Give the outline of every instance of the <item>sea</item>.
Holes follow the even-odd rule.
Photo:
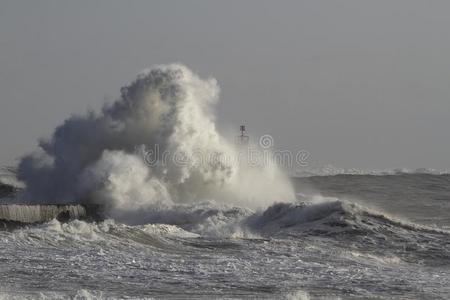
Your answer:
[[[190,203],[166,216],[161,216],[157,222],[130,225],[109,219],[96,222],[74,220],[64,223],[54,220],[45,223],[11,228],[6,227],[0,230],[0,299],[284,299],[450,299],[450,174],[396,173],[392,174],[339,174],[328,176],[291,177],[297,197],[296,201],[288,203],[280,201],[266,207],[251,209],[237,205],[224,207],[206,202]]]

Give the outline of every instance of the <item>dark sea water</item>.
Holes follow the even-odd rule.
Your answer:
[[[110,220],[97,223],[78,221],[63,223],[54,220],[45,224],[0,230],[0,299],[54,299],[165,298],[238,299],[242,298],[267,299],[450,299],[450,175],[412,174],[393,175],[336,175],[293,179],[298,195],[297,203],[279,203],[259,211],[233,207],[219,207],[206,203],[185,207],[169,216],[161,216],[161,224],[124,225]]]

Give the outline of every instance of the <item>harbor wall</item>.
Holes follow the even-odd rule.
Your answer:
[[[61,221],[66,221],[74,219],[83,219],[88,217],[89,211],[85,206],[81,205],[38,205],[16,204],[0,204],[0,221],[9,222],[26,223],[24,224],[45,222],[56,218]]]

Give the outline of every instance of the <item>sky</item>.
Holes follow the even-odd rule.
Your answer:
[[[277,150],[308,151],[310,164],[331,164],[340,168],[374,169],[419,168],[450,169],[450,33],[450,1],[388,0],[367,1],[359,0],[264,1],[260,0],[228,1],[0,1],[0,165],[15,165],[21,156],[36,149],[38,139],[50,136],[54,128],[72,114],[84,113],[89,109],[100,109],[104,103],[118,98],[121,87],[130,82],[140,70],[156,64],[182,63],[203,77],[216,77],[221,88],[221,99],[216,111],[219,131],[239,130],[239,124],[246,124],[250,135],[255,139],[264,134],[273,136]]]

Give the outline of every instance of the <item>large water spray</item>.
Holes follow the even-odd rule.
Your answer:
[[[215,79],[202,79],[182,65],[173,64],[153,67],[140,73],[134,81],[122,88],[120,98],[111,104],[105,106],[100,113],[91,112],[82,116],[72,116],[56,129],[49,140],[40,141],[40,150],[23,158],[19,165],[18,176],[27,186],[21,198],[31,203],[73,203],[84,202],[101,204],[110,215],[119,219],[125,215],[170,209],[175,205],[192,204],[203,201],[212,201],[219,204],[254,208],[263,207],[277,201],[288,201],[294,199],[294,193],[289,181],[275,165],[268,162],[250,167],[233,142],[220,135],[216,129],[213,109],[219,98],[219,88]]]

